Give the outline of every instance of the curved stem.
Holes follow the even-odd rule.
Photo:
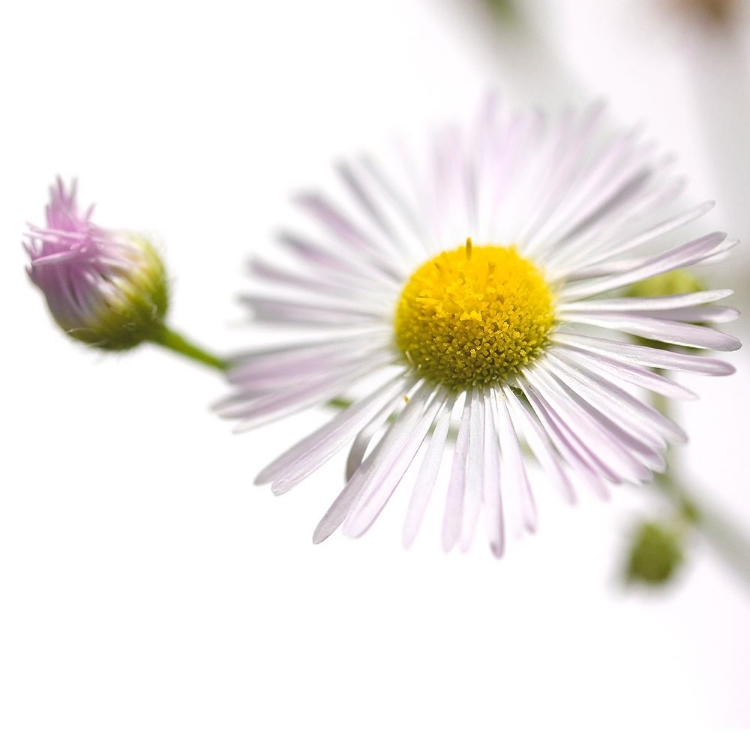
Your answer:
[[[724,561],[750,587],[750,539],[731,520],[724,517],[713,509],[699,508],[694,526],[699,529],[707,540]]]
[[[682,522],[701,533],[714,550],[723,560],[746,584],[750,587],[750,537],[732,521],[719,512],[696,501],[694,496],[686,492],[675,477],[671,466],[666,473],[662,475],[660,483],[666,497],[676,505]]]
[[[165,326],[163,326],[158,333],[151,338],[152,342],[167,349],[169,349],[182,356],[199,362],[205,365],[223,372],[227,370],[228,366],[228,362],[210,353],[193,343],[177,332]]]

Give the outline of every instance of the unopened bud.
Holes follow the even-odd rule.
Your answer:
[[[656,586],[663,585],[671,579],[683,561],[681,538],[677,533],[654,522],[644,522],[635,529],[631,543],[625,576],[628,582]]]
[[[143,238],[131,233],[110,231],[91,222],[92,207],[82,213],[77,207],[75,181],[68,191],[59,178],[51,193],[51,198],[46,210],[47,226],[43,228],[31,226],[25,248],[30,257],[29,276],[45,295],[51,313],[58,325],[71,337],[93,346],[108,350],[126,350],[159,335],[168,306],[168,287],[163,263],[151,244]]]
[[[631,286],[627,291],[627,296],[638,297],[657,297],[698,292],[705,289],[703,283],[693,274],[683,269],[677,269],[669,272],[645,279]]]

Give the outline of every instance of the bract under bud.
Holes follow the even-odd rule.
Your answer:
[[[129,233],[112,231],[99,227],[91,221],[93,206],[83,213],[77,209],[75,182],[68,191],[60,179],[51,190],[51,198],[46,211],[47,224],[46,228],[30,227],[29,240],[24,246],[31,260],[28,270],[31,279],[43,292],[55,321],[71,337],[93,346],[108,350],[125,350],[156,337],[162,329],[168,305],[168,288],[164,266],[154,247],[142,237]]]

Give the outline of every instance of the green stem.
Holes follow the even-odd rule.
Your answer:
[[[223,372],[227,370],[229,363],[206,351],[188,340],[180,334],[165,326],[163,326],[158,333],[151,338],[152,342],[183,356]]]
[[[709,510],[701,506],[697,511],[697,515],[694,526],[700,530],[705,538],[724,561],[746,584],[750,586],[750,539],[731,520],[724,517],[713,509]]]
[[[670,449],[667,454],[668,468],[664,473],[655,477],[656,483],[661,489],[663,494],[675,507],[679,515],[678,523],[684,528],[690,527],[701,533],[714,551],[737,576],[750,586],[750,540],[737,525],[713,509],[708,508],[696,500],[694,495],[685,490],[678,478],[679,472],[675,468],[674,450]],[[663,414],[669,416],[670,409],[667,400],[655,399]]]
[[[750,537],[734,523],[715,510],[706,507],[684,488],[678,477],[680,473],[675,467],[675,451],[670,449],[667,454],[668,469],[662,474],[655,476],[656,483],[661,489],[663,494],[675,507],[679,514],[679,522],[684,528],[689,527],[701,533],[717,555],[729,566],[740,579],[750,586]],[[653,405],[667,417],[671,417],[671,401],[658,394],[653,394]]]
[[[750,586],[750,539],[743,530],[716,510],[698,502],[682,488],[671,468],[659,480],[664,496],[676,506],[681,522],[701,533],[713,549],[734,572],[741,579]]]

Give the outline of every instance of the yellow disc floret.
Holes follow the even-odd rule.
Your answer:
[[[521,257],[514,247],[473,246],[468,239],[466,245],[440,254],[417,269],[403,289],[396,312],[395,329],[397,346],[423,376],[455,390],[460,390],[480,385],[495,385],[504,383],[535,358],[544,348],[555,321],[552,291],[537,267],[530,261]]]

